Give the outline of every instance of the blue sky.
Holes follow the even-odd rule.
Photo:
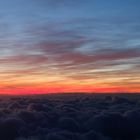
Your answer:
[[[9,22],[14,22],[12,21],[18,22],[22,20],[24,20],[28,22],[32,19],[41,20],[42,19],[48,18],[53,20],[57,20],[59,18],[62,20],[68,20],[72,18],[86,18],[86,17],[103,19],[106,18],[118,18],[122,17],[125,18],[134,19],[139,17],[139,8],[140,4],[139,0],[105,0],[74,0],[70,1],[66,0],[19,0],[7,1],[1,0],[0,3],[0,10],[1,16],[7,20]]]

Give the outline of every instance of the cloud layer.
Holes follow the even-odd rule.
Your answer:
[[[116,139],[123,140],[136,140],[140,138],[140,116],[139,109],[140,105],[139,100],[140,96],[136,94],[112,95],[110,96],[106,94],[102,95],[84,94],[74,94],[58,94],[50,95],[24,96],[11,97],[9,96],[1,96],[0,109],[0,139],[9,140],[42,140],[40,139],[49,140],[55,139],[68,140],[94,140],[112,140]]]

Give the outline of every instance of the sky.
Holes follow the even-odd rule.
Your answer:
[[[11,0],[0,0],[0,94],[22,94],[45,93],[72,92],[111,92],[109,93],[118,92],[140,92],[140,13],[140,0]]]

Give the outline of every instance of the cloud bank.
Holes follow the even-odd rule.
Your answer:
[[[57,139],[66,140],[91,140],[95,139],[100,140],[112,140],[116,139],[123,140],[136,140],[140,138],[140,120],[139,105],[140,107],[139,99],[139,95],[134,94],[132,95],[109,95],[77,94],[55,94],[53,95],[48,95],[24,97],[25,96],[19,97],[1,97],[0,108],[0,139],[9,140],[33,140],[31,139],[40,140],[42,139],[47,140]]]

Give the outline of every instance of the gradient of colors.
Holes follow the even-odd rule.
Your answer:
[[[0,93],[14,94],[17,93],[38,93],[61,92],[140,92],[140,0],[0,0],[0,79]]]

